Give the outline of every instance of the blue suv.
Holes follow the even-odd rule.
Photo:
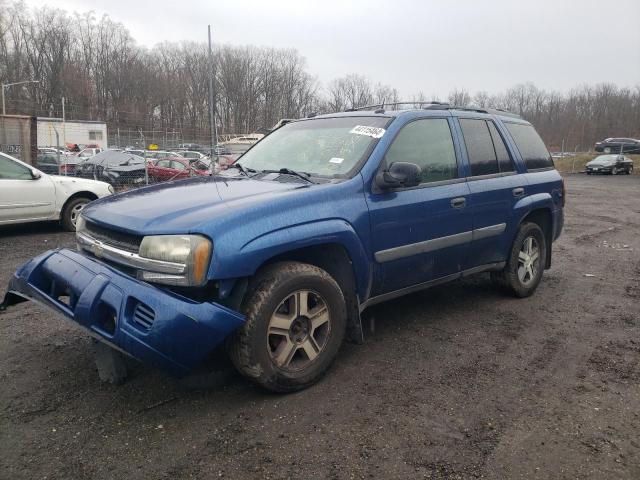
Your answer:
[[[390,111],[381,108],[317,116],[286,123],[255,145],[230,169],[219,174],[156,185],[97,200],[85,207],[76,229],[77,251],[66,249],[48,251],[25,264],[13,276],[2,308],[28,299],[38,301],[88,329],[91,334],[116,349],[177,375],[185,375],[204,361],[218,347],[226,349],[237,370],[264,387],[281,392],[298,390],[316,382],[332,363],[345,337],[362,343],[361,314],[368,306],[478,272],[490,272],[493,280],[519,297],[532,295],[551,263],[553,241],[560,235],[563,225],[564,185],[541,138],[527,121],[502,111],[466,109],[434,104],[419,109]]]

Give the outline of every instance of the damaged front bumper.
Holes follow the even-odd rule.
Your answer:
[[[3,308],[27,300],[32,300],[43,304],[68,318],[86,329],[95,337],[147,364],[157,367],[177,376],[185,375],[197,365],[234,330],[245,321],[242,315],[223,306],[212,302],[199,303],[171,292],[139,281],[115,269],[68,249],[49,251],[31,260],[18,269],[10,281]]]

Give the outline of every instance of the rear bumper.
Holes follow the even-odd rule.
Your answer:
[[[184,375],[203,361],[207,355],[231,333],[245,321],[242,315],[216,303],[209,302],[199,303],[173,293],[139,281],[112,268],[68,249],[49,251],[31,260],[18,269],[11,280],[5,303],[12,304],[24,299],[36,301],[47,306],[88,330],[93,336],[146,363],[178,376]]]

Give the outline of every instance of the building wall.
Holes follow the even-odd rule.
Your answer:
[[[37,122],[37,143],[39,147],[52,146],[56,146],[56,129],[59,137],[59,145],[64,146],[67,144],[77,144],[84,145],[95,144],[103,148],[108,147],[107,129],[106,124],[102,122],[80,121],[67,121],[63,124],[62,119],[52,118],[46,118],[38,117]]]
[[[34,117],[13,115],[0,115],[0,151],[1,151],[34,166],[37,153],[36,142],[36,129]]]

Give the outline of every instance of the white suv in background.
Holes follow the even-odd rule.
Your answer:
[[[85,205],[93,200],[112,194],[114,190],[108,183],[73,177],[50,175],[44,173],[34,167],[3,153],[0,153],[0,225],[37,221],[54,220],[59,219],[66,230],[74,231],[76,222],[80,212]]]

